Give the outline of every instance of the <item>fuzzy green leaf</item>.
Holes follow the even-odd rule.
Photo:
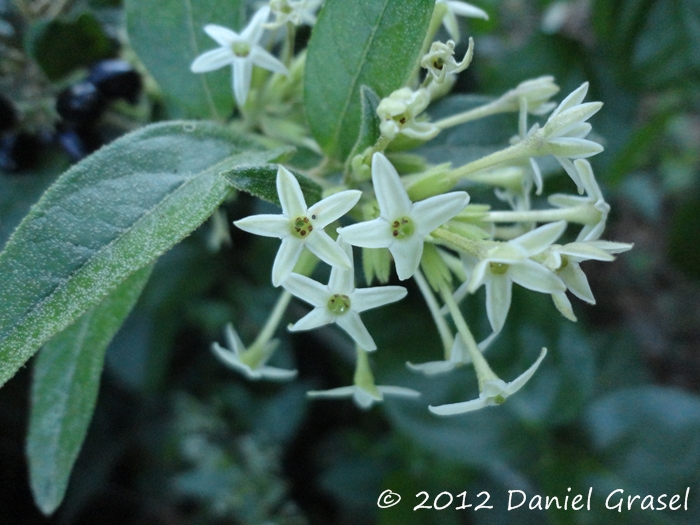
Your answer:
[[[362,85],[360,90],[361,96],[362,119],[358,137],[351,153],[348,158],[349,160],[356,155],[361,153],[376,143],[380,136],[379,126],[381,122],[375,111],[380,103],[380,98],[370,87]]]
[[[305,110],[313,136],[327,155],[342,162],[350,153],[357,139],[362,119],[360,91],[362,85],[368,86],[381,98],[406,85],[415,69],[434,7],[434,0],[327,0],[320,13],[308,46],[304,84]]]
[[[231,69],[227,68],[205,74],[195,74],[190,71],[190,65],[199,54],[218,46],[202,29],[207,24],[217,24],[239,31],[245,24],[245,1],[238,0],[126,0],[125,5],[129,42],[160,87],[171,115],[176,117],[224,119],[231,114],[234,105],[231,81]]]
[[[280,205],[279,199],[276,187],[277,168],[270,165],[253,167],[245,166],[235,168],[222,174],[226,181],[236,189],[249,193],[259,198],[274,204]],[[292,172],[297,179],[304,195],[307,205],[311,205],[321,200],[322,194],[322,187],[315,182],[302,174]]]
[[[27,446],[30,482],[36,505],[47,515],[53,513],[64,497],[71,471],[88,430],[97,398],[106,348],[137,300],[151,273],[152,264],[133,274],[103,301],[86,313],[72,325],[52,338],[41,350],[34,366],[31,401],[31,410]]]
[[[72,323],[87,310],[106,296],[132,273],[151,262],[190,233],[211,215],[232,190],[219,174],[240,165],[253,166],[275,160],[289,150],[261,151],[247,140],[218,125],[201,122],[171,122],[149,126],[121,138],[71,168],[52,185],[15,231],[0,256],[0,352],[0,386],[10,378],[43,343]]]

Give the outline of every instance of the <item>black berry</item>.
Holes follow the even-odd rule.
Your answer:
[[[106,101],[105,97],[102,93],[92,82],[86,81],[81,81],[60,92],[56,101],[56,110],[61,117],[68,122],[75,124],[87,124],[93,122],[99,118],[106,105]]]
[[[103,144],[98,131],[91,127],[82,127],[60,124],[57,128],[56,140],[64,150],[74,161],[78,161],[85,157],[99,148]]]
[[[38,137],[25,133],[19,133],[17,134],[5,134],[0,139],[0,170],[7,172],[14,172],[34,166],[40,153],[41,143]]]
[[[16,110],[12,101],[0,93],[0,132],[10,130],[17,124],[18,118]]]
[[[92,67],[87,80],[92,83],[109,99],[114,99],[123,98],[134,105],[137,101],[142,88],[142,81],[140,75],[133,69],[129,63],[121,59],[107,59],[99,62]]]

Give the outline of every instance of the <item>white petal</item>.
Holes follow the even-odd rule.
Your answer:
[[[304,247],[304,243],[300,240],[290,235],[282,239],[280,247],[277,253],[273,264],[272,275],[272,280],[273,286],[277,287],[281,285],[284,280],[290,276],[295,266]]]
[[[383,399],[381,392],[377,391],[378,395],[377,395],[362,388],[356,387],[353,395],[353,399],[357,405],[361,408],[366,410],[372,406],[376,402],[381,402]]]
[[[510,307],[512,295],[512,284],[509,278],[505,275],[493,275],[485,281],[486,291],[486,300],[487,316],[494,332],[500,332],[505,322]]]
[[[528,256],[531,256],[540,253],[546,249],[560,237],[565,230],[567,225],[566,221],[558,221],[541,226],[510,241],[509,244],[514,244],[522,248]]]
[[[452,11],[448,11],[445,15],[443,19],[443,24],[448,32],[451,38],[456,42],[460,42],[460,37],[459,24],[455,15]]]
[[[422,394],[415,390],[403,387],[393,386],[383,386],[381,385],[376,387],[382,395],[387,395],[405,397],[418,397]]]
[[[263,6],[256,12],[245,29],[241,32],[240,39],[248,43],[252,47],[257,44],[260,40],[264,31],[264,24],[268,21],[270,10],[268,6]]]
[[[289,219],[282,215],[260,214],[247,217],[234,222],[235,226],[249,233],[269,237],[283,238],[290,235],[290,228]]]
[[[531,157],[529,160],[532,171],[536,189],[536,194],[541,195],[543,188],[543,180],[541,171],[539,166],[535,159]]]
[[[541,354],[535,363],[527,370],[524,373],[508,384],[506,391],[506,395],[509,396],[513,394],[523,387],[532,376],[535,372],[544,358],[547,352],[547,348],[542,348]]]
[[[381,217],[391,221],[410,214],[412,204],[396,170],[389,160],[381,153],[375,153],[372,160],[372,179],[374,188],[381,212]]]
[[[460,191],[434,196],[413,204],[410,216],[414,222],[416,231],[414,235],[419,235],[423,237],[451,219],[465,208],[469,202],[470,196],[465,192]]]
[[[402,134],[410,138],[426,141],[432,139],[440,132],[440,128],[435,125],[428,122],[412,122],[401,129]]]
[[[328,311],[326,307],[316,307],[293,325],[287,329],[290,331],[300,331],[313,329],[333,323],[335,321],[335,317]]]
[[[324,230],[314,230],[305,240],[306,246],[311,252],[329,265],[347,269],[352,268],[352,263],[348,256],[329,236]]]
[[[209,24],[204,27],[204,31],[221,46],[229,49],[233,43],[241,39],[237,33],[226,27],[214,24]]]
[[[487,272],[488,270],[489,260],[482,260],[475,265],[470,278],[469,284],[467,289],[469,293],[474,293],[484,282],[488,276]]]
[[[475,18],[481,18],[485,20],[489,20],[488,14],[483,10],[473,5],[464,2],[456,1],[448,1],[447,4],[450,11],[456,15],[461,16]]]
[[[295,296],[316,307],[326,307],[329,298],[331,294],[328,286],[319,283],[311,278],[293,273],[281,284],[284,288]]]
[[[259,369],[262,378],[272,380],[278,380],[280,381],[293,379],[297,376],[298,372],[297,370],[291,370],[283,369],[275,367],[268,366],[264,366]]]
[[[597,240],[587,243],[598,249],[604,250],[612,254],[616,254],[625,252],[633,248],[633,244],[627,243],[623,243],[608,241]]]
[[[565,245],[558,249],[558,252],[562,254],[577,258],[580,261],[585,260],[614,261],[614,256],[604,249],[599,248],[592,242],[573,242]]]
[[[236,355],[238,355],[246,349],[243,343],[235,329],[231,323],[227,323],[225,330],[225,335],[228,346],[231,351]]]
[[[559,156],[555,156],[555,158],[560,164],[564,169],[576,185],[578,193],[581,194],[585,191],[579,174],[572,161],[568,158]]]
[[[562,208],[571,207],[589,204],[591,200],[587,197],[581,197],[572,195],[562,194],[553,194],[548,197],[548,202],[552,205],[556,207]]]
[[[341,217],[351,210],[360,199],[362,192],[358,190],[347,190],[328,196],[315,204],[308,209],[308,215],[315,227],[322,228]]]
[[[585,160],[580,159],[573,162],[577,171],[580,176],[581,182],[588,196],[596,200],[604,200],[604,197],[596,180],[591,166],[589,162]]]
[[[559,277],[563,280],[569,290],[575,295],[581,299],[591,304],[595,304],[595,299],[591,290],[585,274],[578,264],[570,262],[567,266],[558,272]]]
[[[355,391],[357,387],[353,386],[346,386],[333,389],[326,390],[320,391],[308,391],[307,394],[308,397],[320,397],[327,398],[346,397],[350,397],[354,396]]]
[[[521,286],[534,291],[544,293],[552,293],[564,291],[566,287],[562,281],[551,271],[542,265],[530,260],[526,260],[516,265],[513,265],[508,268],[507,275],[516,283]]]
[[[578,321],[573,311],[572,305],[567,296],[565,292],[559,292],[551,295],[554,304],[557,309],[564,317],[573,322]]]
[[[247,95],[250,87],[252,75],[252,62],[246,58],[243,59],[235,57],[232,63],[233,69],[233,79],[232,81],[234,96],[239,107],[243,107],[247,99]]]
[[[428,376],[436,375],[449,372],[453,370],[457,367],[457,363],[453,362],[450,360],[443,360],[441,361],[435,361],[418,364],[414,364],[409,362],[406,363],[407,367],[413,371],[422,373]]]
[[[598,154],[604,150],[603,146],[596,142],[584,139],[569,137],[552,138],[547,141],[547,152],[556,156],[567,157],[571,159],[575,159],[586,158]]]
[[[377,349],[376,345],[373,339],[357,313],[351,309],[335,318],[336,324],[348,333],[360,347],[366,351],[373,351]]]
[[[234,56],[230,50],[223,48],[216,48],[199,55],[193,62],[190,67],[190,70],[195,73],[201,73],[213,71],[219,69],[232,63],[234,59]]]
[[[249,57],[253,64],[275,73],[286,75],[290,74],[284,64],[268,52],[259,46],[256,46],[251,49]]]
[[[304,196],[299,183],[295,176],[284,167],[280,165],[278,169],[276,180],[276,187],[278,195],[284,215],[293,220],[297,217],[307,215],[307,208]]]
[[[350,267],[346,269],[337,267],[337,266],[332,267],[328,284],[328,289],[333,293],[350,295],[355,288],[355,282],[353,254],[351,246],[340,237],[335,243],[343,250],[350,262]]]
[[[386,248],[393,244],[395,240],[392,235],[389,223],[385,219],[380,218],[355,224],[338,229],[338,235],[351,245],[366,248]]]
[[[237,352],[221,347],[218,343],[214,342],[211,347],[212,350],[217,357],[223,362],[227,365],[231,367],[241,371],[245,368],[251,369],[246,365],[241,362]]]
[[[394,258],[397,274],[400,280],[405,280],[411,277],[418,268],[423,251],[424,239],[414,233],[411,237],[395,241],[389,248]]]
[[[581,103],[585,97],[589,86],[588,82],[584,82],[581,86],[568,95],[560,104],[555,110],[550,117],[549,120],[550,121],[555,117],[562,112],[575,106]]]
[[[354,311],[359,312],[378,307],[398,301],[402,299],[407,295],[407,291],[404,287],[398,286],[384,286],[382,287],[376,287],[360,289],[355,289],[352,293],[350,298],[351,302],[351,307]]]
[[[443,416],[460,414],[481,409],[489,405],[487,398],[481,398],[481,397],[474,400],[464,402],[434,406],[428,406],[429,410],[434,414]]]

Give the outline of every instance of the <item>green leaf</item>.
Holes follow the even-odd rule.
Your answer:
[[[4,384],[46,340],[69,325],[134,272],[152,261],[186,236],[211,215],[231,190],[219,173],[240,165],[253,166],[272,161],[288,150],[259,151],[247,140],[218,125],[201,122],[172,122],[149,126],[121,138],[74,166],[53,184],[19,226],[0,255],[0,384]]]
[[[75,323],[52,338],[42,349],[34,366],[31,410],[27,446],[30,482],[35,501],[44,514],[49,515],[59,506],[64,496],[72,468],[80,450],[88,429],[96,403],[106,348],[137,300],[151,273],[152,264],[133,274],[97,306],[87,312]]]
[[[277,205],[281,205],[279,199],[276,187],[277,168],[269,165],[263,166],[244,166],[238,167],[221,174],[228,183],[237,189],[251,194],[259,198]],[[309,178],[301,174],[292,172],[297,179],[304,195],[308,207],[322,199],[322,187]]]
[[[173,116],[180,117],[224,119],[231,114],[234,105],[231,80],[231,69],[227,68],[207,74],[195,74],[190,71],[190,65],[198,55],[217,46],[216,42],[206,35],[202,28],[207,24],[218,24],[238,31],[245,23],[245,2],[240,0],[127,0],[125,4],[129,42],[160,87]]]
[[[380,120],[376,113],[376,109],[380,102],[380,98],[370,87],[362,85],[360,91],[362,116],[358,139],[354,146],[352,151],[348,157],[349,161],[356,155],[361,153],[376,143],[380,136],[380,129],[379,131]]]
[[[592,441],[594,449],[603,454],[604,465],[634,488],[649,494],[670,493],[681,490],[695,482],[700,474],[700,397],[677,389],[650,385],[621,389],[596,400],[586,413],[585,424]]]
[[[304,84],[305,111],[313,136],[327,155],[342,162],[349,155],[358,137],[362,117],[360,89],[363,84],[369,87],[381,98],[406,85],[420,57],[423,42],[434,7],[434,0],[359,0],[351,2],[344,0],[327,0],[320,13],[308,46]]]
[[[85,67],[98,60],[109,57],[114,51],[113,46],[97,19],[92,14],[83,13],[74,20],[62,20],[56,19],[49,21],[44,20],[37,23],[28,31],[26,39],[26,46],[29,52],[39,65],[50,80],[56,80],[66,75],[78,67]]]

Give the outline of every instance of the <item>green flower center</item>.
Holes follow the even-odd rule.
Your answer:
[[[505,402],[506,400],[506,398],[499,394],[493,398],[494,403],[498,404],[499,405]]]
[[[291,231],[292,235],[298,238],[304,238],[308,237],[313,230],[313,226],[311,222],[308,217],[304,216],[300,216],[291,221]]]
[[[444,65],[444,60],[441,58],[437,58],[433,63],[433,67],[436,69],[441,71],[443,69]]]
[[[250,54],[250,45],[245,42],[234,42],[231,47],[234,54],[238,57],[245,58]]]
[[[565,255],[561,255],[561,263],[557,271],[560,271],[566,268],[569,264],[569,260]]]
[[[328,309],[332,314],[337,315],[341,315],[350,310],[351,304],[350,299],[347,295],[341,294],[333,294],[329,299],[327,305]]]
[[[509,265],[505,263],[490,262],[489,265],[490,269],[492,273],[498,275],[502,275],[506,273],[508,269]]]
[[[414,233],[415,229],[414,225],[410,217],[401,217],[391,222],[391,228],[392,236],[397,239],[402,239],[410,237]]]

